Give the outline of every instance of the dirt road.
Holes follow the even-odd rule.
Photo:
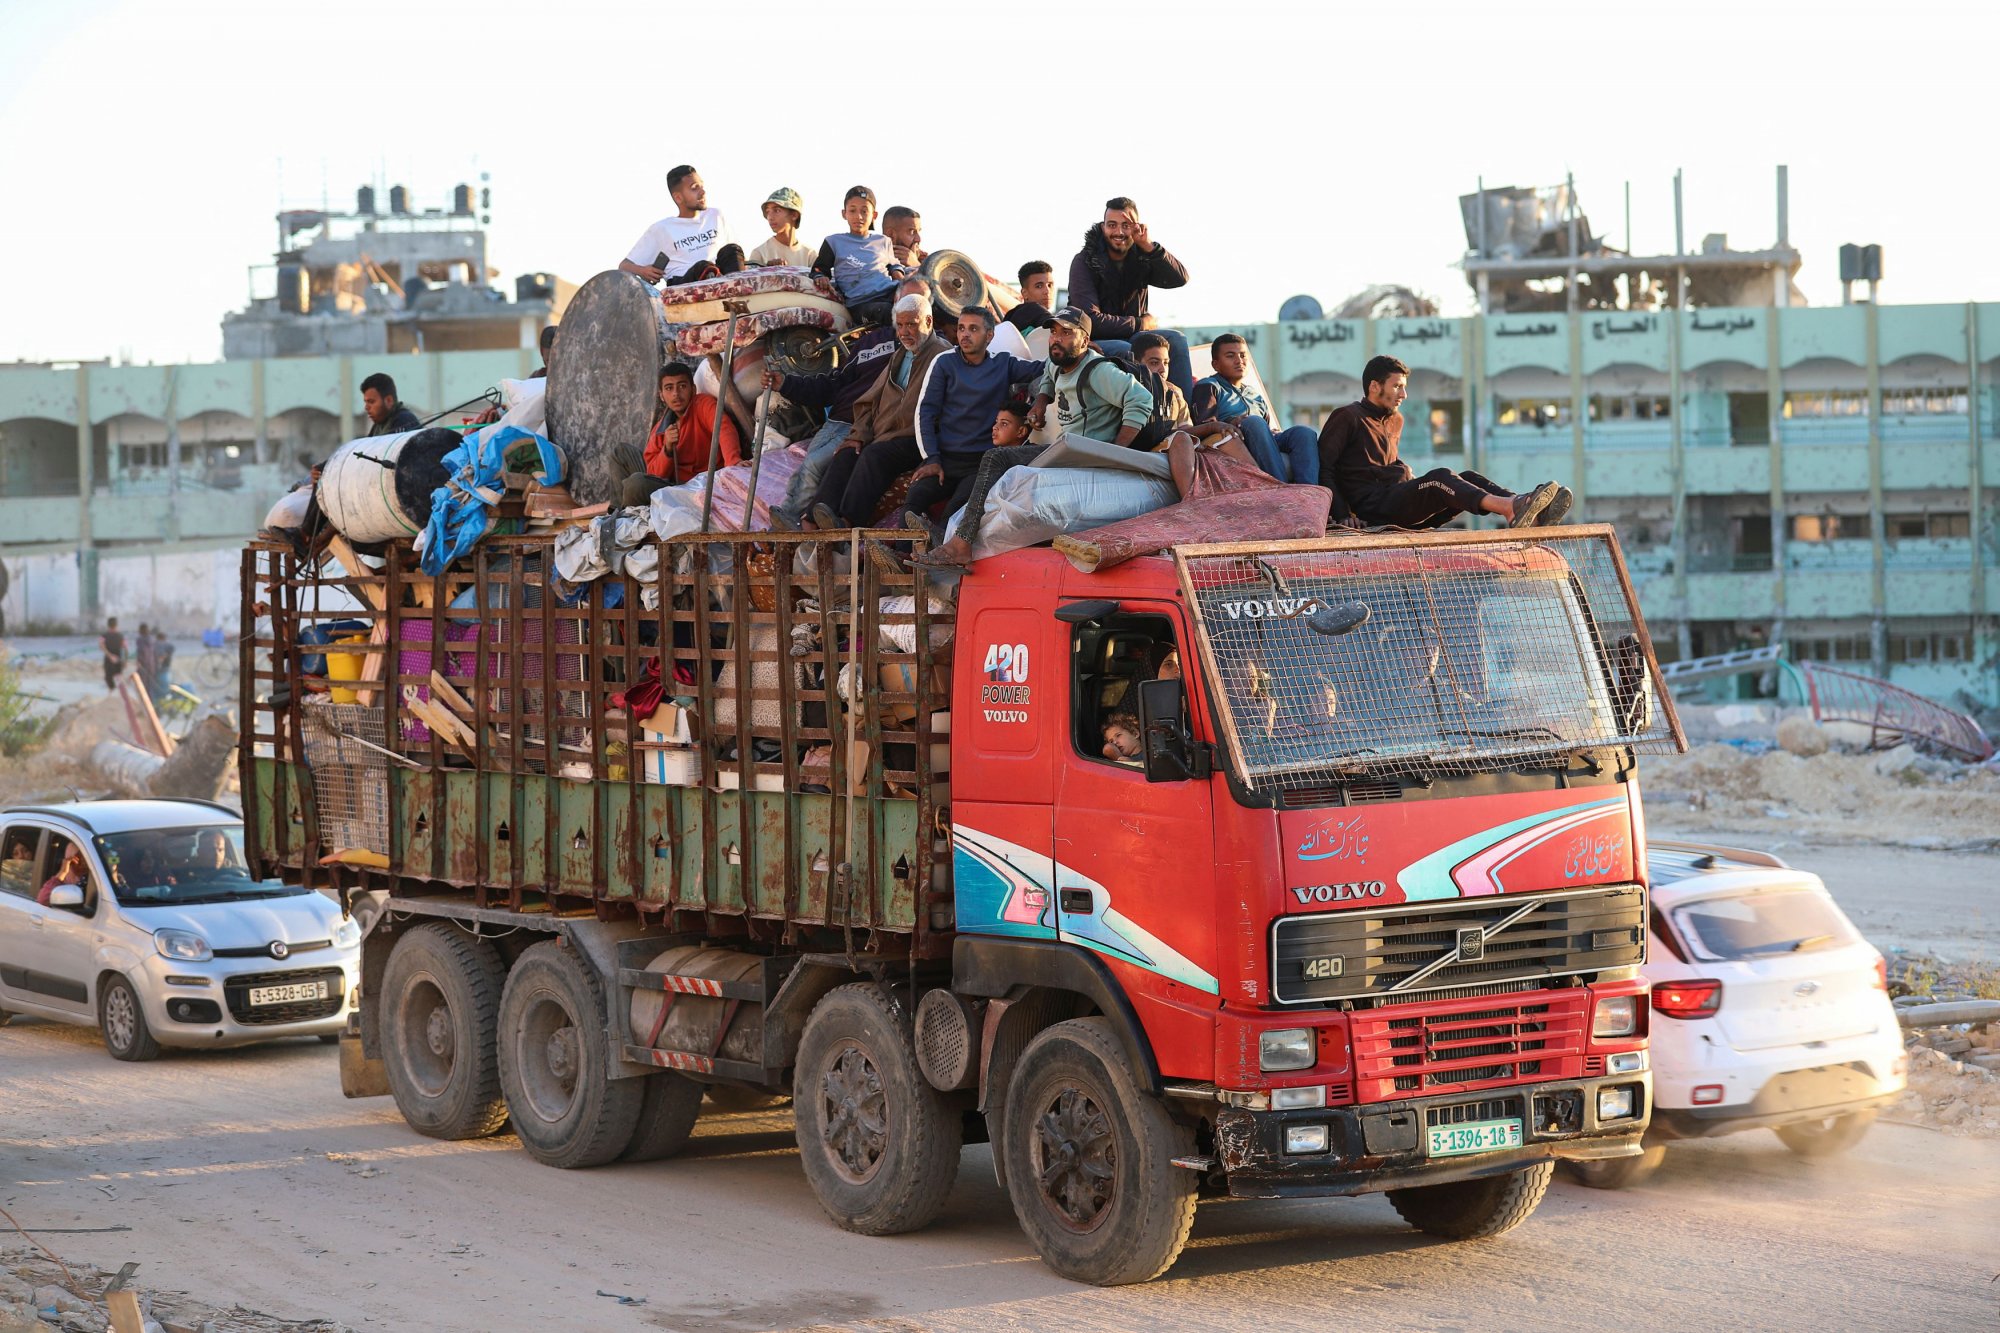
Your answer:
[[[788,1114],[711,1115],[682,1159],[572,1174],[537,1166],[507,1136],[456,1145],[424,1140],[405,1128],[388,1099],[346,1102],[338,1094],[333,1051],[314,1042],[170,1057],[144,1067],[112,1063],[91,1031],[17,1020],[0,1033],[0,1203],[62,1254],[109,1268],[137,1259],[141,1283],[293,1318],[324,1316],[367,1330],[677,1329],[733,1333],[830,1325],[903,1333],[1048,1329],[1277,1329],[1372,1328],[1573,1328],[1607,1320],[1634,1327],[1991,1327],[1996,1310],[1992,1237],[2000,1232],[2000,1145],[1883,1124],[1845,1161],[1815,1165],[1793,1158],[1768,1134],[1679,1148],[1650,1187],[1627,1194],[1596,1193],[1559,1183],[1534,1220],[1497,1243],[1451,1246],[1410,1233],[1381,1199],[1216,1203],[1201,1208],[1190,1250],[1161,1282],[1105,1292],[1063,1282],[1034,1259],[993,1182],[986,1148],[969,1149],[949,1208],[930,1231],[894,1240],[853,1237],[824,1221],[797,1167]],[[124,1225],[130,1232],[57,1232]]]

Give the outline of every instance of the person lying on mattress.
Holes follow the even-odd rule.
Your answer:
[[[897,282],[912,273],[911,267],[896,262],[894,244],[887,236],[872,230],[878,204],[873,190],[862,184],[847,190],[841,212],[848,230],[826,237],[812,265],[814,272],[831,278],[839,296],[859,324],[878,324],[888,322]]]

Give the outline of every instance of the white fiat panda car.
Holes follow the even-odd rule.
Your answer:
[[[1887,992],[1885,962],[1836,905],[1818,878],[1767,854],[1723,847],[1655,841],[1648,848],[1654,942],[1643,974],[1652,983],[1650,1048],[1654,1079],[1653,1115],[1642,1156],[1564,1164],[1567,1173],[1584,1184],[1607,1189],[1635,1184],[1658,1168],[1667,1142],[1768,1128],[1797,1154],[1814,1158],[1844,1151],[1860,1140],[1880,1109],[1905,1088],[1907,1063],[1900,1028]]]

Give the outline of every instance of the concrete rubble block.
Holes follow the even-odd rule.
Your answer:
[[[1787,752],[1802,757],[1811,758],[1827,753],[1831,747],[1831,741],[1818,724],[1802,715],[1784,718],[1777,726],[1776,737],[1778,745]]]

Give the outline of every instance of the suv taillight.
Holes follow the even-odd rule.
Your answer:
[[[1652,993],[1652,1008],[1664,1016],[1679,1019],[1706,1018],[1719,1011],[1724,983],[1718,980],[1703,979],[1682,982],[1656,983]]]
[[[1875,964],[1875,988],[1886,992],[1888,988],[1888,982],[1886,964],[1886,958],[1878,954]]]

